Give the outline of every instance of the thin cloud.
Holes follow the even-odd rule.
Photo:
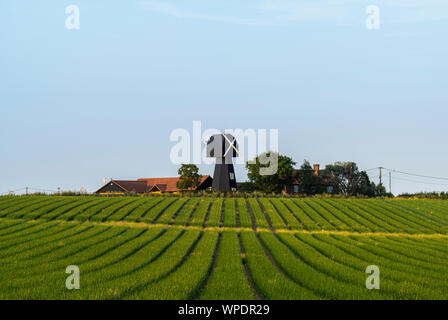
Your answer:
[[[163,3],[156,1],[141,1],[139,4],[145,9],[156,12],[164,14],[178,18],[184,18],[191,19],[212,21],[228,23],[234,24],[251,25],[259,25],[263,24],[254,19],[234,17],[230,16],[224,16],[214,15],[206,13],[202,13],[194,12],[187,10],[181,8],[175,5],[167,3]]]
[[[181,19],[191,19],[243,25],[264,26],[271,26],[288,24],[296,22],[327,21],[348,25],[355,24],[362,24],[365,18],[365,12],[363,8],[373,3],[379,6],[382,13],[382,20],[391,23],[406,23],[448,20],[448,1],[443,0],[328,0],[319,2],[307,0],[248,0],[243,3],[237,2],[233,3],[235,13],[246,11],[246,16],[232,15],[228,16],[204,12],[193,11],[170,3],[153,0],[139,1],[140,6],[146,10],[163,14]]]
[[[245,3],[246,9],[248,5],[251,16],[240,17],[238,16],[224,16],[208,13],[192,11],[170,3],[150,0],[140,1],[139,5],[146,10],[163,14],[178,18],[189,19],[203,20],[245,25],[267,26],[278,25],[295,21],[299,21],[322,20],[340,18],[347,15],[345,9],[341,7],[333,7],[327,8],[323,5],[309,4],[302,5],[289,2],[282,3],[280,2],[252,1]],[[235,13],[242,9],[241,4],[235,3]]]
[[[286,22],[293,21],[302,21],[325,20],[340,20],[348,17],[348,12],[347,7],[334,3],[321,3],[323,2],[316,3],[316,1],[308,2],[300,1],[302,2],[290,1],[270,0],[261,2],[258,6],[258,8],[266,13],[270,13],[272,17],[278,21],[282,21]]]
[[[386,15],[388,21],[394,23],[403,23],[446,20],[448,17],[448,1],[444,0],[339,0],[315,1],[305,0],[264,0],[259,6],[260,9],[275,14],[282,20],[298,21],[321,20],[334,20],[350,22],[359,21],[363,13],[362,9],[373,4],[378,6]]]

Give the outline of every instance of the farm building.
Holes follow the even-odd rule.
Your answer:
[[[314,193],[326,193],[331,194],[337,191],[336,186],[332,183],[327,169],[320,169],[320,164],[313,164],[313,176],[317,178],[313,187]],[[284,187],[283,192],[285,194],[298,194],[302,193],[301,187],[301,183],[300,179],[296,179],[292,184]],[[297,175],[301,170],[299,169],[294,171]]]
[[[176,193],[180,191],[176,185],[180,177],[170,177],[168,178],[142,178],[135,180],[116,180],[112,179],[95,192],[97,194],[121,194],[134,192],[139,194],[150,193]],[[208,175],[201,175],[200,184],[195,190],[205,190],[211,187],[213,179]]]

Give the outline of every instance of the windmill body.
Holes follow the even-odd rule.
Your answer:
[[[212,187],[213,190],[222,191],[237,191],[237,186],[234,168],[232,160],[233,158],[238,156],[238,146],[235,138],[229,134],[218,134],[211,136],[207,143],[207,156],[216,159]]]

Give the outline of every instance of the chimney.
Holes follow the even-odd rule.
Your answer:
[[[319,166],[320,168],[319,164],[314,164],[313,167],[314,174],[315,176],[319,176]]]

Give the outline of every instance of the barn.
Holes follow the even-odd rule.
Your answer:
[[[116,180],[112,179],[95,192],[97,194],[115,194],[136,193],[140,194],[151,193],[176,193],[180,191],[176,185],[180,177],[169,177],[167,178],[142,178],[135,180]],[[208,175],[202,175],[200,178],[200,185],[194,190],[206,190],[211,188],[213,179]]]

